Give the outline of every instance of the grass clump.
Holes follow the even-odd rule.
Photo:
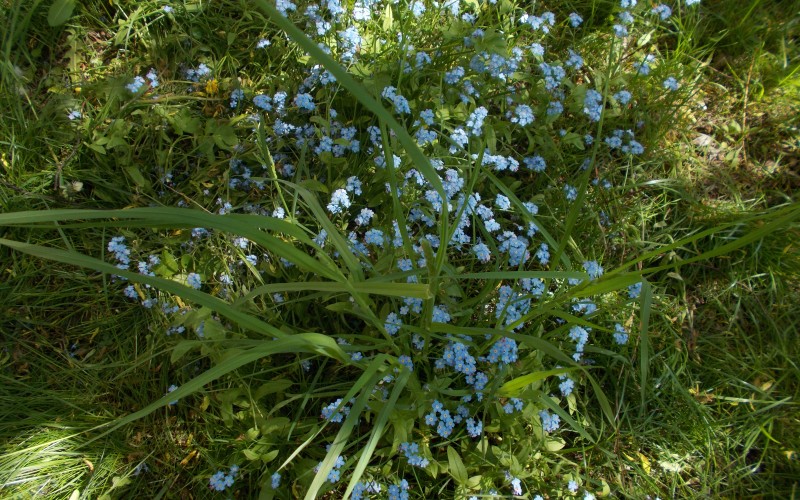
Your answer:
[[[0,244],[3,258],[4,374],[2,428],[9,437],[0,469],[7,495],[191,497],[197,496],[407,498],[626,496],[788,495],[796,489],[796,367],[790,306],[797,294],[797,249],[777,234],[796,234],[799,209],[781,181],[765,176],[769,188],[744,190],[734,175],[723,189],[708,188],[703,154],[713,155],[721,172],[788,160],[745,153],[750,128],[723,144],[695,122],[709,120],[703,100],[733,111],[737,98],[750,102],[752,75],[727,103],[716,99],[712,79],[723,70],[707,62],[731,50],[736,37],[764,37],[763,50],[776,51],[775,31],[748,31],[711,2],[683,1],[655,6],[629,1],[530,5],[512,2],[280,2],[274,3],[55,2],[49,7],[10,2],[2,76],[4,167]],[[793,83],[795,59],[785,56],[776,81],[763,86],[763,106],[778,106]],[[748,16],[768,15],[766,2],[753,2]],[[780,28],[786,40],[796,27],[791,20]]]

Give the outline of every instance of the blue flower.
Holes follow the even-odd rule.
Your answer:
[[[432,143],[438,138],[437,132],[428,129],[423,127],[418,130],[415,134],[415,138],[417,139],[417,143],[422,146]]]
[[[311,112],[315,110],[316,106],[311,95],[307,93],[300,93],[296,95],[294,100],[294,104],[302,110]]]
[[[226,474],[222,471],[217,471],[210,479],[210,488],[216,491],[223,491],[234,484],[236,472],[238,471],[238,466],[232,466],[230,474]]]
[[[620,104],[625,105],[629,102],[632,96],[632,95],[629,91],[625,90],[621,90],[613,95],[614,99],[618,101]]]
[[[559,101],[551,101],[548,105],[546,112],[547,116],[553,116],[561,114],[563,111],[563,104]]]
[[[427,53],[423,52],[417,52],[415,56],[415,61],[416,59],[415,65],[416,69],[421,69],[426,65],[431,63],[432,61],[431,57]]]
[[[398,362],[403,366],[407,368],[411,371],[413,372],[413,363],[409,355],[402,355],[398,357]]]
[[[566,77],[566,73],[562,66],[558,65],[550,65],[547,63],[543,62],[538,65],[545,77],[545,88],[551,92],[557,89],[560,85],[562,80]]]
[[[569,378],[565,378],[559,385],[559,389],[564,397],[569,396],[573,392],[574,386],[574,381]]]
[[[296,5],[288,0],[276,0],[276,7],[283,16],[288,16],[288,12],[292,11],[296,11]]]
[[[670,8],[666,5],[662,4],[659,4],[651,9],[651,13],[659,16],[662,21],[667,20],[671,16],[672,12]]]
[[[258,107],[266,111],[272,111],[272,101],[270,96],[264,94],[260,94],[253,98],[253,104]]]
[[[571,27],[576,28],[580,25],[583,21],[582,17],[578,14],[574,12],[573,12],[569,14],[569,18]]]
[[[432,412],[425,415],[424,420],[426,424],[427,425],[432,426],[437,424],[438,418],[435,412]]]
[[[549,433],[553,432],[557,430],[560,424],[560,417],[556,414],[552,414],[547,410],[541,410],[539,413],[542,423],[542,427],[545,432]]]
[[[623,345],[627,343],[629,337],[627,332],[625,328],[621,324],[617,323],[615,326],[615,332],[613,335],[615,342],[619,345]]]
[[[509,231],[505,231],[497,237],[501,243],[498,248],[501,252],[507,252],[509,256],[509,264],[512,266],[518,266],[527,261],[530,256],[529,252],[527,250],[528,240]]]
[[[489,247],[484,243],[479,243],[473,246],[472,250],[475,254],[478,260],[484,263],[488,263],[491,258],[491,253]]]
[[[590,279],[594,280],[601,276],[604,271],[597,261],[587,261],[583,263],[584,270],[589,274]]]
[[[351,408],[345,405],[338,409],[341,404],[343,400],[340,398],[335,401],[331,403],[323,409],[321,413],[321,417],[332,422],[341,423],[346,415],[349,415],[350,409]]]
[[[482,421],[475,421],[471,418],[466,420],[467,432],[471,438],[475,438],[480,437],[482,433]]]
[[[511,208],[511,204],[510,199],[505,196],[501,194],[498,194],[496,198],[495,205],[502,210],[507,210]]]
[[[458,83],[465,75],[465,71],[463,67],[458,66],[449,71],[445,72],[444,79],[445,83],[450,85],[454,85]]]
[[[568,184],[565,184],[563,189],[564,189],[565,196],[567,200],[571,202],[576,200],[578,195],[577,188],[574,187]]]
[[[345,189],[337,189],[332,195],[331,200],[327,207],[331,214],[337,214],[346,209],[350,207],[351,203]]]
[[[245,97],[244,93],[242,89],[238,88],[231,92],[230,101],[230,108],[236,108],[241,100]]]
[[[595,90],[589,89],[586,93],[584,100],[584,105],[583,112],[587,115],[591,121],[596,122],[600,120],[603,107],[603,99],[601,94]]]
[[[516,341],[507,337],[503,337],[494,344],[490,350],[487,360],[492,363],[496,363],[501,367],[505,364],[516,362],[518,358],[517,347]]]
[[[369,229],[365,234],[365,243],[375,245],[383,248],[385,240],[385,235],[381,230],[377,229]]]
[[[521,496],[522,494],[521,481],[519,478],[513,477],[515,478],[511,479],[512,493],[517,496]]]
[[[664,88],[672,91],[676,91],[678,90],[680,86],[678,82],[674,77],[670,76],[663,82],[663,86]]]
[[[634,64],[634,68],[636,69],[637,74],[649,75],[651,69],[649,64],[655,62],[656,58],[654,54],[648,54],[643,61]]]
[[[530,106],[522,104],[516,107],[514,114],[510,121],[513,123],[517,123],[521,126],[525,126],[529,124],[534,122],[535,118],[534,114]]]
[[[276,472],[272,474],[271,479],[271,485],[272,489],[276,489],[280,486],[281,476],[279,472]]]
[[[575,494],[576,493],[578,489],[578,485],[576,481],[572,480],[570,480],[568,484],[568,490],[573,494]]]
[[[434,307],[433,312],[432,322],[437,323],[448,323],[451,318],[448,312],[446,307],[442,305],[438,305]]]
[[[360,226],[369,224],[372,218],[376,214],[372,210],[367,208],[363,208],[360,213],[355,219],[355,223]]]
[[[419,445],[416,443],[405,442],[400,444],[399,449],[405,456],[407,458],[410,465],[422,468],[426,468],[429,463],[428,459],[424,458],[419,455]]]
[[[638,298],[641,292],[642,286],[642,282],[638,282],[628,287],[628,295],[630,299],[634,299]]]
[[[540,156],[536,155],[537,156],[523,158],[523,161],[526,167],[527,168],[535,172],[543,172],[546,168],[546,163],[544,159]]]
[[[118,236],[111,239],[107,247],[108,251],[114,254],[114,256],[123,268],[127,268],[130,263],[130,250],[125,244],[125,238],[122,236]]]
[[[342,48],[342,52],[341,57],[342,61],[349,62],[353,61],[358,50],[362,43],[362,38],[359,33],[357,27],[352,26],[338,33]]]
[[[388,488],[388,500],[408,500],[409,498],[408,489],[409,491],[409,485],[407,480],[403,479],[399,485],[390,485]],[[378,494],[378,491],[374,492]]]
[[[455,423],[449,411],[444,409],[440,414],[439,422],[437,428],[437,432],[441,437],[446,438],[451,434],[455,427]]]
[[[568,51],[570,56],[565,63],[566,66],[576,70],[580,70],[583,66],[584,62],[583,58],[576,52],[569,48]]]
[[[465,125],[469,128],[471,135],[476,136],[480,136],[482,132],[483,123],[488,114],[488,110],[482,106],[473,111],[470,115]]]
[[[384,326],[387,332],[391,335],[395,335],[399,330],[402,325],[402,322],[396,313],[392,312],[387,317]]]
[[[145,82],[144,78],[140,76],[136,76],[130,84],[126,85],[126,89],[127,89],[132,93],[136,93],[144,86]]]
[[[190,273],[187,277],[187,284],[193,288],[198,289],[202,288],[202,283],[200,275],[196,273]]]

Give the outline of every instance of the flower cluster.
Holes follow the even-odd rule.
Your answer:
[[[424,468],[428,466],[430,460],[419,455],[419,445],[416,443],[411,443],[405,442],[400,444],[399,449],[407,459],[409,464],[416,467]]]
[[[239,471],[238,465],[232,465],[227,474],[223,471],[218,471],[213,475],[211,477],[209,483],[210,488],[215,491],[223,491],[232,486]]]
[[[337,423],[341,423],[346,416],[350,414],[350,407],[346,405],[342,405],[343,399],[340,398],[326,406],[322,411],[321,418]],[[354,403],[351,400],[349,404]]]
[[[328,473],[327,479],[330,483],[334,483],[338,482],[341,478],[341,473],[340,469],[344,466],[346,461],[345,458],[341,456],[337,456],[332,469]],[[322,468],[323,462],[319,462],[317,466],[314,468],[314,472],[318,472]]]

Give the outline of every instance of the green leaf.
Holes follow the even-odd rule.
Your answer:
[[[384,31],[391,31],[393,23],[393,15],[392,8],[391,4],[387,4],[384,10],[382,25]]]
[[[292,381],[283,379],[271,381],[260,386],[254,393],[253,398],[257,400],[269,394],[273,394],[275,393],[284,391],[293,385]]]
[[[280,451],[276,449],[269,452],[261,456],[261,460],[265,463],[267,463],[273,460],[278,456],[279,452]]]
[[[498,392],[501,396],[508,397],[516,397],[526,387],[531,384],[548,377],[574,371],[574,368],[561,368],[557,369],[535,372],[518,377],[507,382],[500,387]]]
[[[641,402],[640,411],[643,416],[646,412],[646,397],[648,389],[648,385],[650,357],[649,324],[649,320],[652,306],[652,287],[647,280],[643,280],[640,296],[640,318],[641,324],[639,337],[640,371]]]
[[[76,4],[75,0],[55,0],[51,6],[48,13],[48,24],[52,27],[60,26],[66,22],[71,16]]]
[[[149,183],[145,179],[142,173],[137,167],[133,166],[126,166],[125,170],[129,176],[134,182],[138,187],[149,187]]]
[[[449,446],[448,445],[447,451],[449,466],[449,473],[459,485],[463,485],[467,483],[468,480],[467,471],[459,454],[456,450]]]
[[[171,354],[170,361],[173,365],[175,363],[186,354],[193,349],[201,346],[206,342],[197,340],[183,340],[174,346]]]

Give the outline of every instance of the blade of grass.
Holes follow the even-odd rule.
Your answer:
[[[119,419],[103,432],[83,444],[88,444],[102,437],[127,424],[144,417],[176,400],[190,395],[201,390],[204,386],[245,365],[271,355],[285,353],[296,353],[300,352],[317,354],[342,360],[348,359],[346,355],[331,337],[315,333],[302,333],[264,343],[260,346],[243,351],[237,350],[236,354],[225,359],[171,392],[138,411]],[[94,429],[108,427],[108,423]]]
[[[388,400],[381,410],[371,431],[369,440],[366,445],[362,450],[357,464],[351,475],[351,480],[345,493],[344,498],[348,498],[356,484],[360,479],[369,463],[369,461],[382,435],[391,414],[394,409],[394,405],[404,389],[411,375],[410,370],[405,370],[396,378],[394,386]]]
[[[652,305],[652,287],[647,280],[643,280],[642,284],[640,304],[640,340],[639,344],[641,401],[640,412],[643,416],[646,412],[647,394],[649,384],[650,356],[649,323]]]

